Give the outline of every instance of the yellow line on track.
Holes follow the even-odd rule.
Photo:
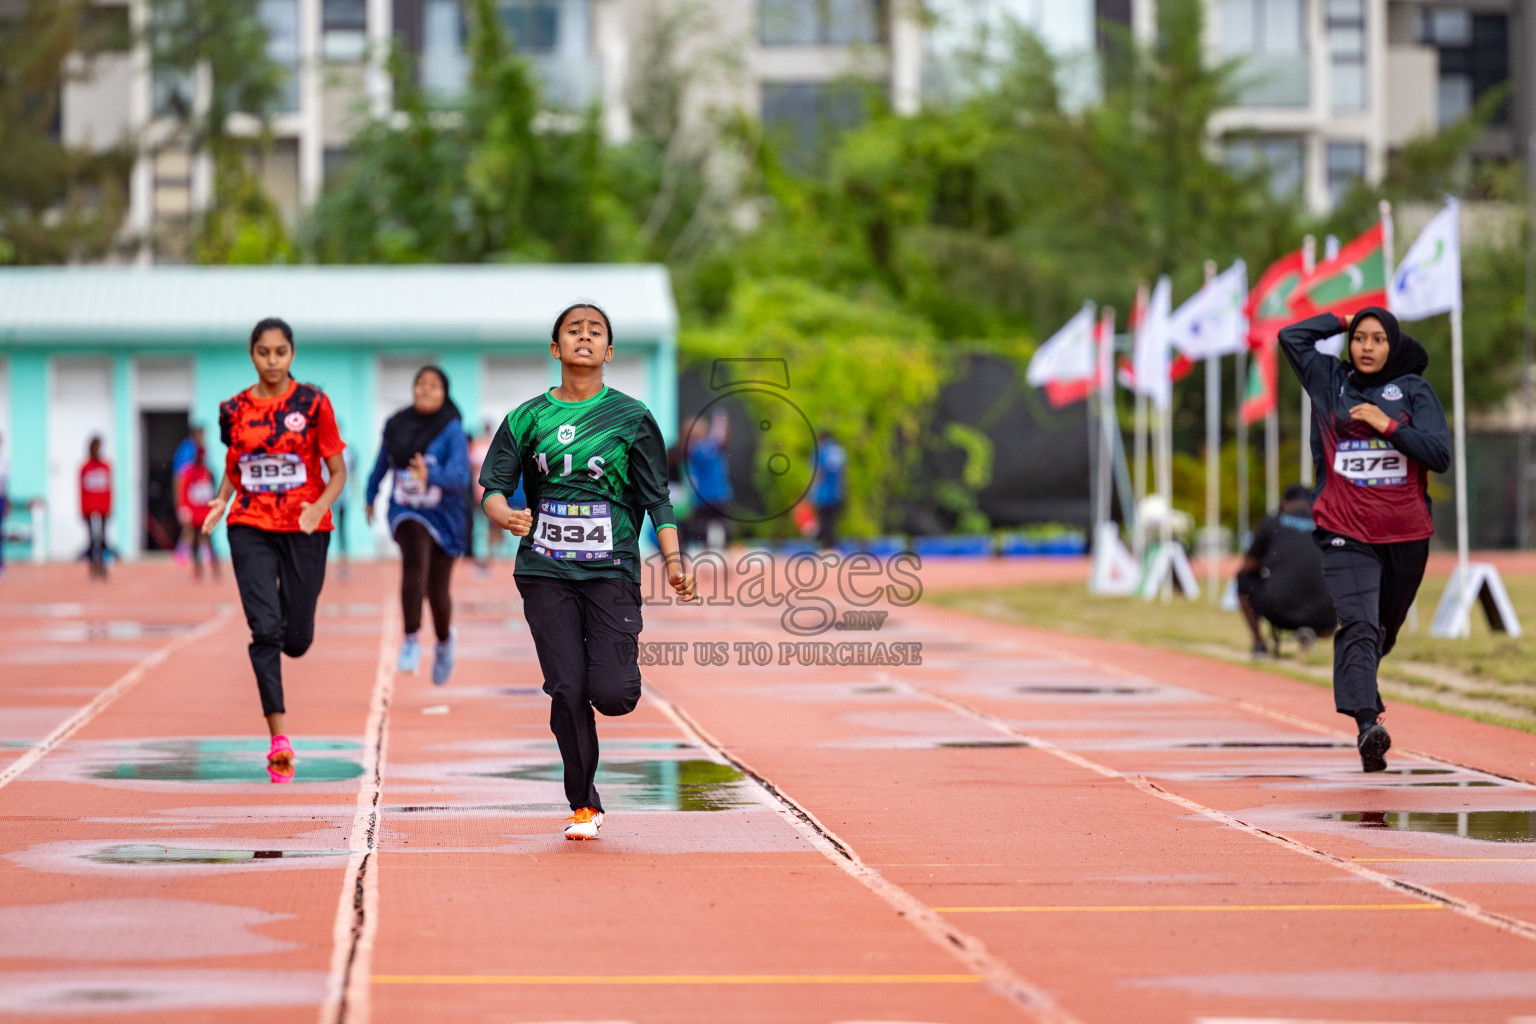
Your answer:
[[[1097,906],[1011,906],[989,907],[933,907],[937,913],[1051,913],[1074,912],[1139,912],[1174,911],[1193,912],[1216,911],[1346,911],[1369,910],[1431,910],[1444,909],[1440,903],[1405,903],[1401,904],[1280,905],[1159,905]]]
[[[374,984],[458,985],[780,985],[807,984],[966,984],[980,982],[981,976],[973,974],[786,974],[781,975],[723,974],[643,974],[639,975],[372,975]]]

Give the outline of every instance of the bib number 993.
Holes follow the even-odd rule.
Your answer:
[[[293,453],[277,453],[271,454],[241,456],[238,462],[242,486],[248,493],[281,493],[297,488],[307,482],[307,470],[300,455]]]

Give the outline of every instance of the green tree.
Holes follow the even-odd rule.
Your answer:
[[[270,262],[290,259],[292,250],[276,206],[265,191],[251,161],[271,146],[270,123],[280,104],[288,73],[269,56],[269,35],[259,16],[259,0],[150,0],[149,47],[164,101],[162,113],[180,126],[169,145],[185,149],[194,161],[206,154],[213,163],[213,186],[209,206],[194,223],[188,254],[199,262]],[[255,118],[260,128],[255,138],[230,133],[231,116],[237,114]],[[175,247],[174,238],[160,241]]]
[[[635,221],[613,192],[596,110],[568,114],[547,109],[534,70],[512,50],[491,0],[477,0],[472,10],[469,88],[456,103],[438,103],[423,91],[405,58],[394,59],[397,111],[391,119],[373,121],[354,140],[348,169],[323,197],[310,223],[309,245],[316,259],[342,262],[622,261],[639,254]]]
[[[91,55],[106,50],[125,48],[127,40],[108,20],[90,17],[92,5],[84,0],[28,0],[17,7],[0,8],[0,263],[37,264],[62,263],[97,259],[113,250],[126,204],[126,179],[132,156],[122,147],[96,153],[64,145],[58,136],[60,98],[71,54]]]

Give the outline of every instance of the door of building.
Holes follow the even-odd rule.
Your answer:
[[[144,497],[142,550],[147,551],[166,551],[174,549],[180,528],[176,514],[176,486],[172,466],[176,448],[189,433],[189,416],[186,410],[174,411],[144,411],[140,413],[140,436],[142,440],[141,478],[144,483]]]

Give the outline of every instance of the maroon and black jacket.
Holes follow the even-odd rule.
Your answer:
[[[1357,313],[1356,321],[1368,314],[1378,316],[1387,331],[1392,349],[1385,369],[1364,376],[1339,359],[1315,349],[1318,342],[1348,331],[1350,326],[1330,312],[1288,326],[1279,332],[1279,345],[1312,400],[1314,421],[1322,450],[1317,453],[1323,480],[1312,511],[1317,527],[1367,543],[1378,544],[1423,540],[1434,534],[1427,488],[1429,472],[1446,473],[1451,463],[1449,431],[1441,404],[1431,386],[1419,375],[1428,363],[1421,346],[1400,332],[1396,319],[1382,309]],[[1384,434],[1350,416],[1350,408],[1363,403],[1375,404],[1393,421]],[[1411,350],[1417,359],[1406,359]]]

